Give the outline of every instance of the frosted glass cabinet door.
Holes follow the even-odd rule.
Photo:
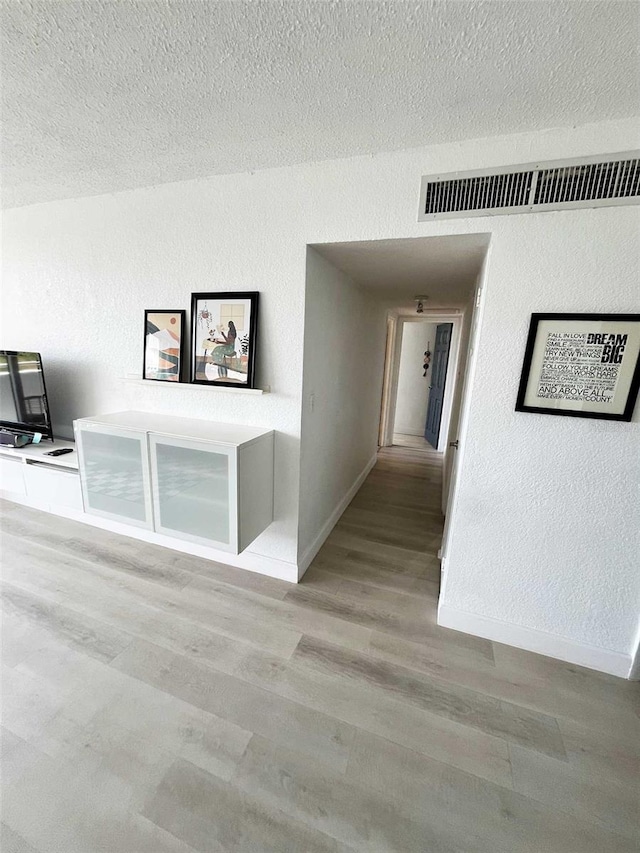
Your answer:
[[[148,455],[146,433],[76,422],[76,436],[84,507],[86,512],[149,528],[153,527],[152,509],[150,495]]]
[[[155,531],[236,552],[238,543],[237,526],[237,476],[236,448],[207,442],[149,434],[155,522]]]

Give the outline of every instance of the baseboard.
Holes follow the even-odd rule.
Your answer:
[[[34,501],[25,496],[0,491],[0,496],[19,504],[96,527],[125,536],[168,548],[172,550],[265,575],[292,583],[298,583],[298,568],[297,564],[262,555],[246,550],[238,555],[157,533],[153,531],[85,513],[68,507],[51,505]]]
[[[312,543],[306,550],[298,562],[298,580],[302,578],[307,569],[326,540],[334,527],[362,485],[364,481],[376,463],[377,459],[377,451],[367,463],[364,468],[325,523]]]
[[[424,428],[421,430],[410,429],[406,429],[398,428],[394,426],[394,435],[409,435],[413,436],[424,437]]]
[[[629,678],[631,673],[632,656],[598,647],[587,646],[565,638],[487,617],[462,611],[441,603],[438,608],[437,625],[481,637],[500,643],[533,652],[623,678]]]
[[[629,680],[640,681],[640,633],[634,647],[634,651],[632,657],[632,661],[628,677]]]

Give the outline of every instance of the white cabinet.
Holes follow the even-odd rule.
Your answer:
[[[0,494],[7,499],[52,512],[65,514],[69,511],[77,512],[82,510],[82,500],[76,453],[73,441],[56,439],[55,445],[45,440],[39,444],[32,444],[17,448],[1,447],[0,452]],[[74,452],[56,457],[47,456],[48,452],[59,447],[68,447]]]
[[[22,459],[18,457],[13,458],[3,455],[0,459],[0,489],[4,492],[17,495],[26,495],[26,487],[24,479],[24,465]]]
[[[29,462],[24,466],[24,475],[27,494],[41,503],[60,508],[64,507],[75,511],[81,511],[83,506],[79,480],[78,471],[49,464],[41,464]]]
[[[273,521],[273,431],[249,427],[135,412],[124,413],[77,420],[75,425],[85,512],[152,529],[157,533],[238,554]]]
[[[83,419],[74,423],[84,506],[85,512],[147,528],[153,528],[149,466],[146,434],[142,431],[121,428],[116,425],[102,425]]]
[[[150,442],[155,522],[156,531],[208,544],[214,541],[222,547],[229,547],[238,537],[237,464],[235,448],[210,443],[150,434]]]

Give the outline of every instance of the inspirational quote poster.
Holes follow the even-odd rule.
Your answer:
[[[625,410],[636,367],[640,345],[640,323],[615,320],[539,319],[537,326],[528,379],[523,401],[525,407],[550,409],[620,416]]]

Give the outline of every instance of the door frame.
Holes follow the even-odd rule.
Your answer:
[[[397,391],[397,372],[394,386],[393,379],[396,361],[396,354],[398,330],[398,316],[396,312],[391,311],[386,315],[387,333],[385,345],[385,355],[378,441],[378,447],[391,446],[393,433],[393,414],[395,410],[395,395]],[[393,398],[393,406],[391,404]]]
[[[465,441],[468,428],[471,396],[477,362],[480,334],[486,294],[488,271],[492,246],[490,242],[475,287],[466,363],[464,376],[458,378],[462,383],[459,421],[455,439],[457,443],[451,469],[446,504],[442,543],[438,556],[441,562],[441,583],[438,601],[438,613],[435,621],[440,625],[439,610],[442,601],[447,581],[447,563],[451,548],[455,524],[455,516],[457,507],[460,475],[464,461]]]
[[[458,370],[464,309],[460,308],[426,310],[420,315],[400,315],[390,312],[387,318],[388,332],[382,395],[379,446],[391,446],[393,442],[401,351],[404,325],[408,323],[424,322],[433,324],[452,323],[452,329],[446,378],[439,438],[437,451],[442,453],[446,450],[451,415]],[[393,332],[388,331],[392,325]]]

